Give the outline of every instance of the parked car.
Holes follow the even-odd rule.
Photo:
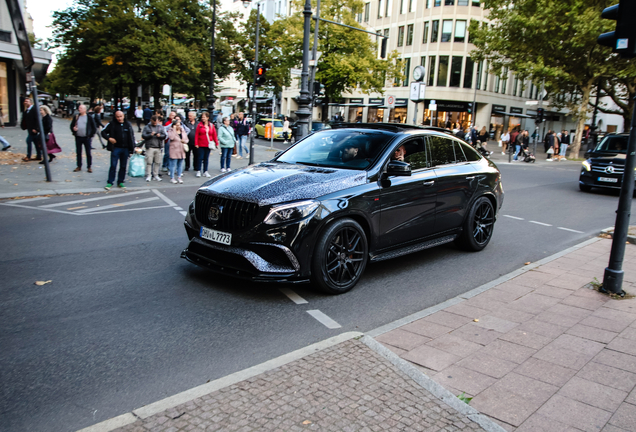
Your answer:
[[[255,127],[256,138],[265,137],[265,128],[268,123],[273,123],[274,135],[274,139],[284,139],[283,134],[283,121],[277,119],[267,118],[260,118]]]
[[[607,134],[594,149],[585,153],[586,160],[583,162],[579,179],[579,187],[581,191],[588,192],[593,188],[616,189],[621,188],[628,142],[629,134]]]
[[[308,135],[269,161],[222,174],[202,184],[190,205],[184,222],[189,244],[181,256],[191,262],[216,272],[257,281],[289,282],[310,281],[326,293],[339,294],[352,289],[360,279],[368,263],[389,259],[454,241],[465,250],[478,251],[486,247],[492,236],[496,218],[503,201],[501,174],[493,162],[483,157],[469,145],[447,133],[403,124],[343,124]]]

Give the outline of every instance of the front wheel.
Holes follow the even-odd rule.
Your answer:
[[[490,200],[486,197],[480,197],[475,201],[466,218],[463,225],[463,230],[457,242],[460,247],[466,250],[473,251],[479,251],[485,248],[492,237],[495,219],[495,213],[494,208]]]
[[[352,289],[358,282],[366,267],[368,256],[368,244],[364,230],[355,220],[344,218],[336,221],[326,228],[319,237],[315,247],[312,262],[312,280],[317,287],[328,294],[342,294]]]

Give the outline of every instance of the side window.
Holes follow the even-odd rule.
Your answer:
[[[455,162],[455,154],[453,148],[453,141],[449,139],[437,136],[428,136],[428,144],[431,156],[431,166],[433,167],[441,165],[451,164]]]
[[[480,155],[475,149],[470,146],[466,144],[461,143],[457,143],[462,149],[466,157],[467,161],[472,162],[481,160],[481,156]]]
[[[460,143],[456,141],[453,141],[453,146],[455,154],[455,162],[458,163],[466,162],[468,160],[467,159],[462,150]]]
[[[424,144],[423,139],[419,139],[411,140],[404,144],[405,154],[404,161],[410,164],[413,171],[429,167],[427,155]]]

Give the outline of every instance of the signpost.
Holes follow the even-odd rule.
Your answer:
[[[410,90],[410,99],[415,102],[415,106],[413,122],[414,125],[417,125],[417,118],[418,108],[419,102],[423,101],[425,98],[426,85],[421,82],[417,81],[411,83]]]
[[[431,127],[433,124],[433,112],[435,112],[437,111],[437,107],[436,100],[431,100],[429,104],[429,110],[431,111],[430,122]]]

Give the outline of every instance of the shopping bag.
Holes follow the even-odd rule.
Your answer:
[[[502,140],[499,140],[498,143],[498,147],[502,147]]]
[[[129,168],[128,172],[129,176],[134,177],[143,177],[145,174],[145,158],[141,155],[137,154],[133,154],[130,158],[129,163]]]

